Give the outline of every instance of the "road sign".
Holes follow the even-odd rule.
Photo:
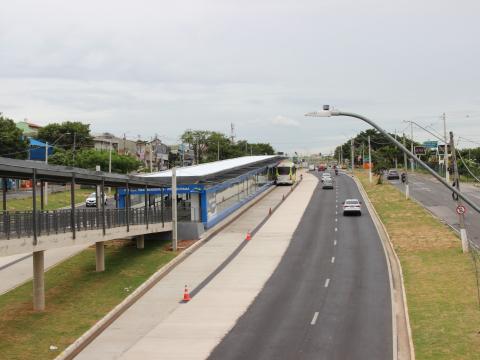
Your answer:
[[[445,145],[438,145],[438,152],[441,154],[443,154],[445,150]],[[448,145],[447,150],[448,148],[448,152],[451,152],[450,145]]]
[[[437,149],[438,143],[438,141],[425,141],[424,143],[423,141],[423,146],[429,149]]]
[[[415,146],[414,149],[414,153],[417,155],[425,155],[426,153],[426,147],[422,146]]]
[[[458,205],[456,208],[457,215],[458,214],[460,215],[465,214],[466,210],[466,207],[462,205]]]

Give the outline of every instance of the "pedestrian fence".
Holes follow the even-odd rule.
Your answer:
[[[74,225],[76,231],[82,231],[114,228],[135,225],[142,225],[163,223],[172,221],[172,208],[167,206],[161,207],[155,207],[144,208],[146,207],[127,209],[123,208],[107,209],[87,208],[71,210],[72,209],[60,210],[41,210],[35,212],[35,218],[33,211],[0,211],[0,239],[31,237],[35,234],[34,229],[36,229],[36,236],[49,235],[71,232]],[[177,219],[180,221],[190,221],[191,217],[191,210],[189,206],[179,206],[177,209]]]

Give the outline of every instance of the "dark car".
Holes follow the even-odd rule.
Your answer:
[[[387,173],[387,180],[399,180],[400,178],[400,176],[397,170],[393,169],[389,169]]]

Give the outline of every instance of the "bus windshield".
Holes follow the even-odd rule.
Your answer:
[[[279,167],[277,168],[278,174],[279,175],[289,175],[290,173],[290,169],[292,168],[288,167]]]

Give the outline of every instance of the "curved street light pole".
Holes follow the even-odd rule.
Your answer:
[[[394,144],[431,174],[433,176],[441,183],[451,191],[456,194],[469,205],[478,213],[480,214],[480,208],[468,197],[460,191],[452,186],[444,180],[444,178],[439,175],[425,163],[420,159],[418,158],[404,146],[374,122],[371,120],[361,115],[354,113],[335,110],[329,110],[329,106],[324,106],[324,111],[318,112],[313,112],[305,114],[305,116],[320,117],[343,116],[352,117],[357,118],[367,123],[376,129],[385,136],[388,140]]]

